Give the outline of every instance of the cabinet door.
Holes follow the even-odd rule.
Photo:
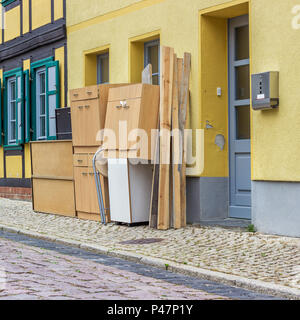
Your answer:
[[[106,120],[105,127],[107,129],[111,129],[115,133],[116,141],[116,145],[114,145],[114,141],[108,141],[108,149],[115,149],[126,150],[132,148],[130,147],[136,143],[133,141],[129,142],[128,137],[133,134],[132,131],[134,129],[138,129],[139,127],[140,108],[141,104],[141,98],[131,99],[126,100],[126,106],[121,106],[120,101],[112,101],[108,103]],[[121,129],[124,128],[124,131]]]
[[[97,99],[90,100],[78,101],[72,103],[71,112],[72,121],[73,141],[73,146],[99,146],[101,142],[96,140],[97,133],[101,129],[100,120],[99,100]]]
[[[87,212],[91,212],[91,208],[90,193],[91,193],[90,186],[90,180],[89,169],[86,167],[74,167],[75,192],[76,198],[76,210],[78,211]]]
[[[91,212],[94,213],[100,213],[98,198],[95,180],[94,174],[92,169],[91,168],[89,172],[90,194],[90,198]],[[108,183],[107,178],[105,178],[101,176],[100,179],[102,190],[104,205],[104,207],[109,209],[109,200],[108,187]],[[108,210],[104,213],[109,214]]]

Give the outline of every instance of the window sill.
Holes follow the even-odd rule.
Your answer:
[[[4,146],[4,150],[23,150],[23,146],[19,145],[4,145],[3,148]]]

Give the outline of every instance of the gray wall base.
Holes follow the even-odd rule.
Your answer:
[[[228,178],[208,178],[204,177],[198,178],[191,178],[187,177],[187,223],[198,223],[201,221],[206,221],[226,219],[228,216],[228,182],[229,182]]]
[[[295,237],[300,237],[300,183],[276,182],[252,181],[252,220],[257,230],[257,231],[265,233],[279,235]]]

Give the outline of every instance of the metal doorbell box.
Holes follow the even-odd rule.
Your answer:
[[[279,107],[279,72],[273,71],[271,72],[266,72],[252,75],[252,106],[253,110],[260,110],[273,109]]]

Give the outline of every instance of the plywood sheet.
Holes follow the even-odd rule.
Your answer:
[[[33,196],[34,210],[39,212],[56,214],[75,217],[76,213],[75,208],[74,189],[74,185],[73,181],[63,180],[32,179],[33,189]]]

